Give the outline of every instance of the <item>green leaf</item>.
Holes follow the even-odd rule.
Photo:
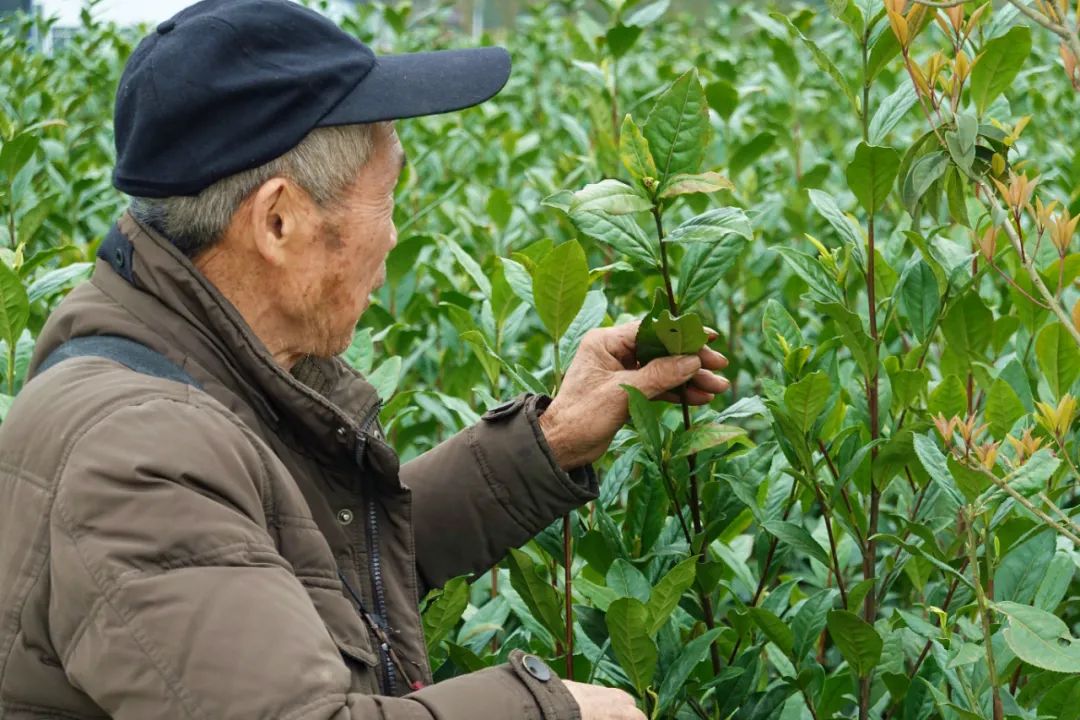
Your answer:
[[[611,27],[604,36],[607,46],[613,57],[618,58],[626,54],[634,45],[642,34],[642,28],[634,26],[628,26],[620,23]]]
[[[607,572],[605,581],[608,588],[614,591],[621,597],[632,597],[645,604],[649,601],[651,587],[649,582],[637,568],[624,559],[618,558],[612,564]]]
[[[708,337],[700,317],[695,313],[687,313],[674,318],[669,311],[664,309],[652,324],[653,331],[669,355],[677,355],[696,354],[707,343]]]
[[[717,423],[695,424],[691,429],[680,434],[677,439],[671,451],[671,458],[683,457],[702,452],[747,436],[747,429],[736,426]]]
[[[737,234],[730,233],[718,242],[691,243],[682,261],[679,285],[679,307],[686,310],[708,294],[735,263],[742,251],[747,247],[748,243],[745,238]]]
[[[851,87],[842,73],[820,47],[813,41],[805,36],[791,21],[787,16],[781,13],[771,13],[771,17],[786,25],[809,50],[815,62],[821,70],[833,80],[851,104],[852,108],[856,113],[860,113],[860,105]]]
[[[789,386],[784,392],[784,403],[789,414],[803,433],[808,433],[824,409],[832,391],[831,383],[827,375],[819,370],[808,375],[801,380]]]
[[[698,174],[677,174],[669,178],[659,193],[660,198],[669,198],[686,194],[711,193],[723,190],[734,190],[734,185],[727,178],[718,173],[712,171]]]
[[[480,290],[484,297],[492,297],[492,287],[489,279],[475,259],[467,253],[455,242],[444,234],[437,239],[447,248],[451,251],[458,263],[475,283]]]
[[[688,642],[683,648],[673,663],[669,667],[659,690],[656,713],[659,718],[684,689],[687,680],[696,667],[704,661],[709,652],[709,648],[724,630],[723,628],[714,628]]]
[[[743,170],[771,149],[778,139],[774,133],[763,130],[746,143],[735,148],[729,157],[728,164],[728,169],[731,176],[736,176]]]
[[[647,143],[641,131],[628,113],[624,118],[620,134],[620,157],[626,168],[635,179],[640,180],[645,177],[656,178],[658,173],[656,165]]]
[[[975,291],[969,291],[952,305],[942,321],[941,326],[949,347],[961,358],[969,363],[980,359],[990,343],[992,336],[993,315]]]
[[[23,132],[0,146],[0,172],[11,182],[21,169],[30,161],[40,144],[40,137],[29,132]]]
[[[916,103],[918,98],[917,94],[912,83],[904,82],[899,85],[898,89],[882,100],[871,121],[868,132],[870,144],[874,145],[884,142],[889,132],[897,125]]]
[[[697,557],[693,556],[682,561],[665,574],[652,589],[647,605],[650,620],[649,631],[650,636],[655,635],[667,622],[672,613],[677,606],[682,596],[690,587],[695,579],[697,562]]]
[[[641,391],[629,385],[623,385],[624,390],[629,394],[629,411],[632,422],[635,429],[653,458],[659,458],[662,445],[662,439],[659,418],[653,405]]]
[[[654,292],[652,305],[649,312],[641,319],[635,340],[635,354],[637,361],[643,365],[654,359],[668,355],[667,349],[658,336],[655,329],[655,323],[662,312],[666,312],[668,307],[667,297],[663,288],[657,287]]]
[[[956,120],[958,129],[946,131],[945,138],[949,153],[958,167],[970,171],[975,160],[978,125],[977,119],[969,114],[958,114]]]
[[[576,352],[582,338],[590,330],[600,326],[607,312],[607,300],[602,290],[592,290],[587,293],[585,300],[581,309],[569,326],[560,341],[560,355],[565,358],[571,358]]]
[[[1010,384],[999,377],[994,382],[988,393],[984,413],[992,436],[997,440],[1003,439],[1009,432],[1017,420],[1025,415],[1026,411],[1019,397]]]
[[[965,417],[967,404],[966,389],[962,380],[956,375],[949,374],[941,381],[929,395],[928,406],[928,412],[932,415],[943,415],[946,419],[956,416]]]
[[[715,209],[694,217],[679,225],[665,237],[665,242],[678,243],[718,242],[730,234],[735,234],[749,241],[752,237],[752,228],[744,212],[740,208],[725,207]]]
[[[902,51],[894,33],[887,29],[879,34],[871,49],[869,60],[867,64],[866,82],[871,83],[876,76]]]
[[[851,247],[861,255],[863,251],[863,242],[859,232],[849,219],[841,212],[832,196],[820,190],[810,189],[808,193],[810,201],[822,216],[836,231],[842,243]]]
[[[1021,660],[1036,667],[1055,672],[1080,674],[1080,641],[1072,636],[1066,623],[1057,617],[1043,610],[1011,602],[996,602],[994,608],[1008,617],[1008,626],[1002,633],[1007,645]]]
[[[692,174],[698,172],[711,138],[711,128],[708,118],[708,106],[696,70],[690,70],[681,76],[660,96],[649,115],[643,131],[656,162],[659,174],[658,179],[663,186],[671,176],[683,173]]]
[[[583,249],[577,241],[571,240],[557,246],[539,262],[533,274],[533,290],[537,312],[551,336],[558,341],[582,308],[588,290],[589,280],[588,264]]]
[[[873,627],[853,613],[843,610],[833,610],[828,613],[827,626],[834,643],[857,676],[867,677],[880,660],[883,643],[881,638]]]
[[[797,250],[781,246],[774,249],[819,298],[827,302],[844,303],[844,298],[841,290],[834,277],[829,274],[816,258]]]
[[[1037,336],[1035,347],[1039,368],[1047,382],[1055,399],[1059,398],[1069,391],[1080,374],[1080,349],[1073,338],[1060,323],[1054,322],[1042,329]]]
[[[1030,29],[1024,25],[1017,25],[1004,35],[992,39],[986,43],[971,72],[970,85],[970,93],[980,115],[984,114],[994,99],[1010,86],[1030,53],[1032,45]]]
[[[626,673],[639,696],[643,696],[650,685],[656,670],[658,656],[657,649],[648,632],[649,622],[648,610],[638,599],[627,597],[613,601],[609,607],[605,616],[605,620],[611,640],[612,649],[619,664]]]
[[[1011,547],[995,570],[993,578],[994,598],[1000,601],[1009,601],[1025,604],[1031,603],[1055,552],[1055,536],[1054,531],[1047,529]]]
[[[511,583],[515,591],[519,594],[533,616],[540,620],[546,630],[558,639],[565,635],[565,625],[561,610],[561,604],[556,590],[543,578],[531,557],[526,553],[517,549],[511,549],[507,561],[510,571]]]
[[[827,568],[831,568],[831,561],[827,550],[811,536],[809,532],[800,525],[788,521],[773,520],[762,523],[761,528],[775,537],[781,542],[791,547],[798,552],[816,559]]]
[[[71,284],[82,280],[89,276],[93,268],[93,263],[85,262],[78,262],[58,268],[53,269],[43,274],[34,280],[27,289],[28,300],[31,304],[37,301],[54,295]]]
[[[14,346],[25,328],[29,320],[29,302],[27,292],[18,275],[5,262],[0,262],[0,339],[4,340],[9,348]]]
[[[1052,613],[1065,598],[1076,571],[1076,567],[1072,560],[1071,553],[1066,551],[1058,550],[1054,554],[1040,583],[1033,600],[1033,605],[1038,608]]]
[[[532,278],[527,268],[517,261],[507,258],[500,258],[503,265],[505,278],[513,293],[531,307],[535,307],[535,300],[532,287]]]
[[[854,158],[848,166],[846,176],[848,185],[864,209],[871,215],[876,213],[881,208],[891,189],[900,164],[900,157],[896,150],[890,147],[869,145],[861,141],[856,150]]]
[[[724,79],[720,79],[707,85],[705,91],[708,104],[715,111],[725,120],[729,119],[739,104],[739,91],[732,83]]]
[[[915,434],[913,438],[914,447],[916,455],[934,483],[940,488],[951,501],[952,505],[953,512],[965,503],[965,499],[950,472],[945,455],[941,452],[935,439],[930,435]]]
[[[861,318],[841,303],[815,303],[816,307],[834,321],[844,345],[851,353],[864,376],[870,377],[877,364],[873,342],[865,329]]]
[[[906,268],[900,280],[899,303],[900,309],[909,320],[914,335],[919,342],[926,342],[933,330],[941,309],[941,301],[940,292],[936,277],[928,264],[922,259]]]
[[[1044,447],[1031,456],[1025,463],[1007,476],[1004,480],[1013,490],[1026,497],[1030,497],[1038,492],[1046,490],[1048,482],[1061,464],[1061,460],[1054,456],[1053,451]],[[1004,491],[995,485],[988,490],[983,500],[987,502],[1005,495]]]
[[[796,613],[791,622],[793,637],[793,657],[800,662],[807,654],[812,652],[821,633],[825,629],[827,615],[832,606],[837,593],[832,590],[826,589],[809,596]]]
[[[658,267],[659,261],[656,241],[651,241],[631,215],[612,215],[596,212],[578,212],[570,213],[571,220],[580,232],[611,247],[620,253],[640,263],[645,267]]]
[[[747,611],[751,618],[759,627],[768,640],[772,642],[787,656],[792,655],[793,637],[792,630],[772,612],[761,607],[750,607]]]
[[[646,27],[662,17],[667,10],[670,4],[670,0],[653,0],[655,1],[639,7],[622,20],[626,25],[640,27]]]
[[[776,357],[783,359],[790,350],[804,345],[804,341],[801,331],[795,321],[783,306],[775,298],[770,298],[767,302],[763,315],[762,326],[763,338],[766,345]],[[779,342],[781,337],[787,349]]]
[[[641,189],[627,185],[621,181],[609,178],[596,183],[587,185],[573,195],[569,211],[571,215],[586,213],[606,213],[610,215],[623,215],[637,212],[648,211],[652,208],[652,202]]]
[[[384,402],[388,401],[394,394],[399,384],[402,366],[402,358],[398,356],[389,356],[365,379],[374,387],[379,398]]]
[[[949,159],[947,154],[941,151],[933,151],[920,156],[912,165],[903,183],[902,190],[902,201],[910,214],[917,215],[919,211],[919,206],[923,198],[934,184],[940,180],[949,167]]]
[[[469,587],[464,577],[459,577],[448,581],[434,601],[429,604],[422,617],[425,639],[429,655],[433,655],[435,651],[461,618],[469,603]]]

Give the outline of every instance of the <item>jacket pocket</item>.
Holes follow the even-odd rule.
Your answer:
[[[350,602],[339,590],[326,587],[313,587],[305,582],[308,592],[331,637],[344,657],[371,668],[379,664],[373,641],[362,619]]]

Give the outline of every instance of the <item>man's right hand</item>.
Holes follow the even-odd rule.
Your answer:
[[[645,720],[646,716],[637,708],[633,699],[629,694],[621,690],[564,680],[563,683],[577,702],[580,708],[582,720]]]

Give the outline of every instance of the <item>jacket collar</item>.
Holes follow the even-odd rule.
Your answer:
[[[279,366],[236,309],[198,269],[165,238],[125,213],[104,244],[91,282],[117,302],[165,341],[164,350],[189,368],[201,369],[228,389],[242,396],[277,433],[283,424],[308,447],[338,460],[358,461],[365,445],[364,434],[380,406],[375,388],[338,358],[304,357],[290,374]],[[111,332],[105,326],[99,332]]]

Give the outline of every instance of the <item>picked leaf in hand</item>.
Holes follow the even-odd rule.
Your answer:
[[[707,343],[708,337],[700,316],[693,312],[678,316],[673,316],[667,307],[662,291],[658,290],[652,310],[642,321],[637,334],[637,358],[643,364],[658,357],[696,353]]]

